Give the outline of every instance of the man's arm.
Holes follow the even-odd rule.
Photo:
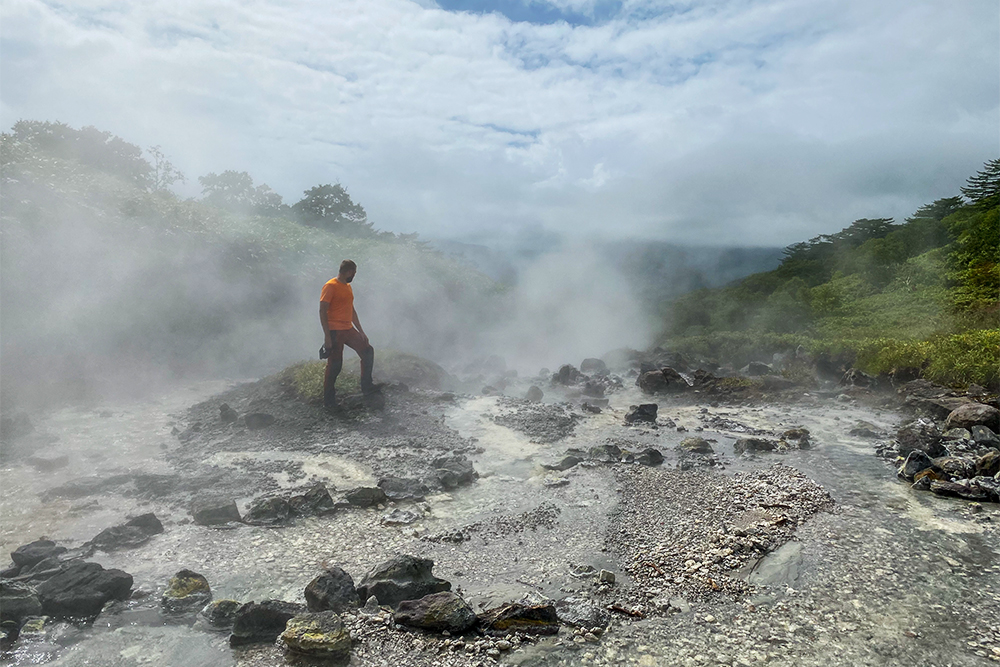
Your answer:
[[[353,309],[353,313],[352,318],[353,324],[362,336],[366,344],[369,342],[368,338],[363,329],[360,322],[356,309]]]
[[[333,347],[333,343],[328,324],[328,311],[330,304],[326,302],[321,301],[319,311],[321,326],[324,332],[325,347],[329,350]]]

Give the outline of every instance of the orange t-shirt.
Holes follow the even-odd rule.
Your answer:
[[[334,278],[327,282],[322,289],[320,300],[329,304],[327,315],[329,329],[337,331],[353,329],[353,292],[351,286]]]

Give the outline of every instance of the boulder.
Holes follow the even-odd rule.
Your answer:
[[[305,607],[299,604],[276,600],[266,600],[260,603],[252,602],[244,604],[236,613],[229,641],[231,647],[235,647],[255,643],[272,643],[285,631],[287,622],[298,615],[306,613]]]
[[[941,444],[941,434],[937,427],[931,421],[921,418],[908,423],[898,429],[896,437],[898,452],[900,456],[906,456],[913,450],[921,451],[932,457],[946,455],[948,450]]]
[[[994,477],[978,476],[970,480],[969,484],[978,488],[984,492],[992,502],[1000,502],[1000,481]]]
[[[788,442],[793,442],[801,449],[809,449],[811,445],[810,435],[811,435],[808,429],[801,427],[789,429],[781,433],[781,437]]]
[[[446,631],[453,633],[463,633],[476,623],[476,614],[466,601],[451,591],[445,591],[425,596],[415,600],[405,600],[400,602],[393,616],[396,623],[437,632]]]
[[[249,413],[244,416],[244,422],[247,428],[251,430],[257,430],[265,428],[274,424],[276,419],[270,414],[258,412],[259,413]]]
[[[608,366],[603,360],[596,358],[587,358],[582,361],[580,368],[581,372],[588,374],[601,376],[608,374],[609,370]]]
[[[138,527],[149,535],[160,534],[164,532],[164,528],[161,522],[154,513],[146,513],[132,518],[123,525],[127,526]]]
[[[569,596],[556,602],[555,607],[558,618],[561,622],[574,626],[590,630],[597,629],[603,630],[610,621],[610,614],[600,605],[583,597]]]
[[[595,381],[588,381],[583,384],[582,392],[585,396],[599,399],[604,398],[605,392],[605,387],[602,383]]]
[[[220,418],[223,423],[233,423],[237,421],[239,416],[237,412],[227,404],[223,403],[220,407]]]
[[[914,450],[909,453],[903,464],[898,471],[899,476],[908,480],[913,480],[916,475],[922,471],[929,469],[933,467],[933,463],[930,457],[922,451]]]
[[[327,566],[326,571],[315,578],[306,586],[304,593],[309,612],[331,611],[339,613],[359,606],[359,599],[353,579],[348,573],[338,566]]]
[[[938,495],[961,498],[974,501],[985,501],[990,499],[988,493],[980,487],[975,485],[939,480],[935,480],[930,483],[930,491]]]
[[[21,546],[16,549],[10,554],[12,560],[15,565],[22,568],[31,567],[43,560],[47,558],[57,556],[67,551],[66,547],[58,546],[53,541],[41,539]]]
[[[470,484],[477,479],[479,475],[474,469],[472,462],[463,456],[458,455],[434,459],[432,466],[436,469],[439,482],[444,489],[449,490]]]
[[[346,659],[351,650],[352,642],[350,633],[339,616],[333,611],[299,614],[288,621],[281,635],[282,642],[290,651],[315,658],[330,659]]]
[[[141,528],[134,526],[120,525],[107,528],[94,537],[90,542],[95,548],[105,551],[113,551],[121,549],[134,548],[142,545],[149,541],[150,535]]]
[[[740,369],[740,374],[742,375],[754,377],[774,374],[773,368],[770,365],[760,362],[753,361]]]
[[[544,395],[542,389],[535,385],[532,385],[527,391],[524,398],[528,401],[535,402],[542,402]]]
[[[616,463],[621,461],[623,452],[618,446],[611,444],[593,446],[588,452],[588,457],[592,460],[604,463]]]
[[[431,594],[451,590],[451,583],[432,575],[433,560],[407,555],[399,555],[374,567],[362,580],[357,587],[359,598],[367,600],[371,596],[375,596],[380,604],[395,607],[402,601],[416,599]]]
[[[336,508],[335,502],[324,484],[317,482],[304,493],[291,496],[288,500],[291,511],[295,514],[302,516],[320,516],[333,513]]]
[[[640,374],[636,383],[644,393],[650,394],[669,393],[674,393],[686,391],[690,388],[687,382],[677,371],[670,367],[665,367],[658,370],[653,370]]]
[[[420,480],[407,478],[388,477],[380,480],[377,485],[383,490],[389,500],[396,501],[422,501],[430,491],[428,487]]]
[[[635,462],[642,465],[653,466],[659,465],[663,462],[664,458],[661,452],[654,448],[646,448],[635,456]]]
[[[497,636],[501,636],[517,632],[535,635],[553,635],[558,633],[560,624],[555,606],[551,604],[531,605],[519,603],[510,603],[481,613],[478,618],[480,628],[485,634]]]
[[[658,405],[653,402],[648,404],[632,405],[625,416],[625,424],[646,423],[656,423],[658,409]]]
[[[66,564],[62,571],[40,584],[37,590],[44,614],[56,617],[76,617],[85,618],[96,617],[106,603],[112,600],[126,600],[130,595],[134,577],[118,569],[105,569],[98,563],[77,561]]]
[[[974,426],[985,426],[995,432],[1000,430],[1000,410],[991,406],[975,402],[970,402],[956,408],[948,414],[945,423],[945,429],[956,428],[970,429]]]
[[[560,384],[566,386],[576,384],[582,377],[581,372],[571,365],[567,364],[560,367],[557,373],[553,375],[552,380],[553,384]]]
[[[421,515],[413,511],[396,508],[381,517],[380,522],[382,525],[391,526],[409,525],[421,518]]]
[[[347,492],[345,495],[346,502],[359,507],[371,507],[386,503],[388,499],[387,495],[383,489],[379,487],[359,487]]]
[[[202,609],[201,614],[207,623],[213,627],[219,629],[231,630],[233,626],[237,612],[243,606],[240,602],[230,599],[223,599],[210,602]]]
[[[196,524],[210,526],[242,521],[235,500],[215,497],[201,497],[192,502],[191,513]]]
[[[975,467],[975,472],[976,476],[993,477],[1000,473],[1000,452],[993,450],[980,457],[976,462]]]
[[[877,379],[855,368],[850,368],[843,376],[839,383],[844,386],[852,386],[866,388],[874,388],[877,384]]]
[[[27,463],[40,472],[51,472],[67,466],[69,463],[69,455],[37,455],[31,456],[26,459]]]
[[[24,584],[7,580],[0,580],[0,621],[20,624],[24,619],[30,616],[36,616],[42,614],[42,604],[34,589]]]
[[[938,420],[945,420],[951,412],[960,407],[974,403],[969,399],[961,397],[953,397],[945,396],[934,398],[924,398],[916,396],[910,396],[905,399],[904,404],[913,409],[919,413],[923,413],[932,418]]]
[[[175,574],[169,581],[161,599],[161,606],[167,611],[173,613],[182,613],[203,608],[212,598],[211,590],[207,579],[202,575],[184,568]]]
[[[859,420],[850,430],[848,434],[855,437],[872,438],[876,438],[880,436],[879,429],[875,425],[863,420]]]
[[[243,517],[244,522],[252,525],[269,526],[279,525],[287,523],[292,512],[290,503],[286,498],[278,497],[262,497],[254,500]]]
[[[971,429],[972,440],[980,447],[990,447],[1000,449],[1000,437],[993,430],[988,427],[980,425],[974,425]]]
[[[939,457],[932,459],[932,463],[935,470],[942,471],[947,477],[955,479],[964,479],[974,476],[976,461],[960,457]]]
[[[564,471],[569,469],[577,465],[583,461],[580,457],[572,455],[566,455],[557,461],[550,463],[543,463],[542,467],[547,470]]]
[[[687,453],[704,454],[710,455],[714,453],[712,446],[706,439],[699,437],[688,437],[683,440],[677,445],[677,449]]]
[[[772,451],[777,448],[777,443],[765,438],[752,437],[737,439],[734,444],[735,453],[768,451]]]
[[[971,440],[971,434],[969,430],[962,428],[955,427],[947,430],[942,434],[942,439],[946,441],[954,441]]]

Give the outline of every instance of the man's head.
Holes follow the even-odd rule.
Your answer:
[[[350,283],[355,276],[358,267],[354,261],[348,259],[342,261],[340,266],[338,278],[341,282]]]

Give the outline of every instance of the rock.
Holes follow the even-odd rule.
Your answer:
[[[625,417],[625,424],[632,424],[642,422],[655,424],[658,410],[658,405],[653,402],[648,404],[632,405]]]
[[[18,576],[20,580],[36,582],[46,580],[57,574],[62,570],[65,554],[60,555],[47,558],[30,567],[19,568]]]
[[[866,388],[872,388],[876,387],[878,383],[876,378],[852,367],[843,376],[839,383],[844,386],[852,386]]]
[[[599,573],[598,578],[598,582],[614,585],[616,580],[616,577],[614,573],[610,571],[602,569]]]
[[[714,451],[711,445],[706,439],[699,437],[688,437],[681,441],[677,447],[679,450],[690,453],[703,454],[713,454]]]
[[[686,391],[690,388],[688,384],[685,380],[677,371],[670,367],[665,367],[658,370],[654,370],[643,373],[638,377],[636,383],[644,393],[650,394],[669,393],[673,393]]]
[[[95,617],[99,614],[106,603],[112,600],[127,600],[130,594],[133,582],[132,576],[120,570],[114,569],[105,570],[101,565],[91,562],[70,562],[65,565],[63,570],[38,586],[37,590],[44,614],[56,617],[77,617],[86,618]]]
[[[924,398],[915,396],[911,396],[904,399],[904,404],[919,412],[923,413],[936,420],[945,420],[951,412],[960,407],[974,403],[974,402],[966,398],[944,396],[935,398]]]
[[[800,449],[810,449],[810,433],[808,429],[801,427],[785,430],[781,435],[783,439],[789,442],[795,442]]]
[[[215,497],[204,497],[194,500],[191,506],[191,513],[196,524],[210,526],[242,521],[235,500]]]
[[[352,505],[360,507],[371,507],[386,503],[388,499],[387,495],[383,489],[379,487],[360,487],[349,491],[345,495],[345,499]]]
[[[451,591],[445,591],[425,596],[415,600],[405,600],[400,602],[393,616],[396,623],[434,631],[448,631],[452,633],[463,633],[476,623],[476,614],[466,601]]]
[[[896,437],[899,455],[906,456],[912,451],[916,450],[921,451],[932,457],[947,454],[947,450],[940,444],[941,436],[940,432],[934,424],[928,420],[921,418],[903,425],[897,432]]]
[[[984,492],[992,502],[1000,502],[1000,481],[994,477],[977,476],[969,481],[970,485],[978,488]]]
[[[150,535],[140,528],[135,526],[121,525],[107,528],[102,531],[91,540],[91,544],[96,548],[105,551],[113,551],[121,549],[134,548],[142,545],[149,541]]]
[[[50,472],[64,467],[69,464],[69,455],[55,455],[49,456],[35,455],[27,458],[26,462],[40,472]]]
[[[399,555],[376,566],[365,576],[357,587],[358,596],[362,599],[366,599],[370,596],[375,596],[380,604],[395,607],[402,601],[416,599],[431,594],[451,590],[451,583],[432,575],[433,560],[407,555]]]
[[[351,651],[352,641],[350,633],[339,616],[334,611],[325,611],[298,615],[289,620],[280,638],[288,649],[297,653],[322,659],[345,659]]]
[[[243,606],[240,602],[230,599],[223,599],[210,602],[202,609],[201,614],[208,624],[215,628],[222,629],[231,630],[234,623],[237,612]]]
[[[980,501],[989,500],[989,494],[978,486],[963,484],[954,482],[934,480],[930,484],[930,491],[938,495],[962,498],[967,500]]]
[[[499,389],[495,387],[490,385],[485,385],[481,390],[481,394],[484,396],[497,396],[503,394]]]
[[[571,481],[567,478],[550,474],[545,476],[542,482],[544,487],[551,488],[555,488],[568,485]]]
[[[528,401],[535,402],[542,402],[544,395],[542,389],[537,386],[533,385],[527,390],[524,398]]]
[[[976,476],[993,477],[1000,473],[1000,452],[993,450],[980,457],[976,462],[975,467],[975,472]]]
[[[601,406],[594,404],[594,399],[583,402],[581,405],[582,410],[591,414],[598,414],[602,413],[603,409]]]
[[[582,361],[580,368],[581,372],[592,375],[602,376],[609,374],[609,369],[607,365],[603,360],[596,358],[587,358]]]
[[[572,455],[568,455],[555,462],[551,463],[542,463],[542,467],[547,470],[562,471],[568,470],[582,462],[580,457]]]
[[[320,516],[335,513],[336,505],[326,486],[321,483],[317,482],[303,494],[294,495],[289,498],[288,502],[291,512],[300,516]]]
[[[767,364],[754,361],[756,362],[751,362],[740,370],[740,374],[753,377],[773,374],[773,368]]]
[[[971,440],[971,434],[969,430],[962,428],[950,428],[942,434],[942,440]]]
[[[220,418],[223,423],[235,423],[238,419],[238,413],[227,404],[223,403],[220,407]]]
[[[474,482],[479,476],[472,464],[468,459],[460,455],[446,457],[441,457],[433,461],[433,466],[436,470],[438,477],[438,482],[448,491]]]
[[[559,620],[555,606],[551,604],[533,605],[518,603],[510,603],[487,611],[479,615],[478,620],[480,627],[485,634],[497,636],[503,636],[517,632],[535,635],[553,635],[558,633],[559,627]]]
[[[916,490],[925,491],[929,491],[931,482],[934,481],[929,475],[915,477],[913,484],[911,485],[911,489]]]
[[[975,466],[976,462],[970,459],[958,457],[940,457],[932,459],[933,469],[941,471],[950,478],[961,479],[968,478],[974,476]]]
[[[248,524],[266,526],[280,525],[288,522],[291,512],[291,505],[287,499],[280,497],[263,497],[254,500],[243,517],[243,521]]]
[[[40,615],[42,611],[42,604],[34,589],[27,585],[7,580],[0,580],[0,621],[6,622],[11,621],[19,624],[27,617]]]
[[[605,391],[604,385],[599,382],[592,381],[588,381],[583,384],[582,393],[586,396],[598,399],[604,398]]]
[[[581,378],[581,374],[574,366],[566,364],[560,367],[559,371],[552,376],[552,382],[556,384],[567,385],[565,386],[576,384]]]
[[[991,406],[975,402],[971,402],[955,408],[947,417],[945,423],[945,429],[958,428],[971,429],[972,425],[986,426],[995,432],[1000,430],[1000,410]]]
[[[277,600],[266,600],[260,603],[252,602],[244,604],[236,613],[232,631],[229,641],[231,648],[253,643],[272,643],[285,631],[287,622],[298,615],[306,613],[306,609],[303,605]]]
[[[908,480],[913,480],[916,475],[922,471],[933,467],[933,463],[930,457],[926,454],[918,450],[915,450],[910,452],[898,472],[899,476]]]
[[[387,477],[379,480],[378,485],[385,493],[389,500],[396,501],[423,501],[429,492],[429,488],[419,480],[406,478]]]
[[[32,566],[47,558],[57,556],[67,551],[66,547],[58,546],[52,540],[37,540],[26,545],[21,546],[11,553],[11,558],[15,565],[24,568]]]
[[[655,466],[659,465],[663,462],[664,458],[662,454],[659,450],[652,448],[647,448],[635,456],[635,462],[639,464],[650,466]]]
[[[304,593],[308,609],[311,612],[330,611],[340,613],[359,606],[359,597],[355,589],[354,580],[348,573],[338,566],[327,566],[325,571],[310,582],[306,587]]]
[[[259,413],[251,413],[244,415],[244,422],[247,428],[251,430],[257,430],[265,428],[274,424],[275,420],[274,416],[266,413]]]
[[[880,431],[875,425],[870,423],[870,422],[859,420],[854,427],[850,428],[849,435],[857,437],[870,438],[876,438],[880,436]]]
[[[161,599],[161,606],[167,611],[173,613],[181,613],[203,608],[212,598],[211,590],[207,579],[202,575],[187,569],[183,569],[175,574],[169,581]]]
[[[991,447],[1000,449],[1000,437],[992,430],[986,426],[978,425],[974,425],[971,429],[972,440],[980,447]]]
[[[601,606],[582,597],[571,596],[557,601],[555,605],[558,618],[561,622],[577,627],[588,629],[604,629],[610,621],[610,614]]]
[[[616,463],[621,461],[622,455],[622,451],[618,446],[611,444],[593,446],[588,453],[588,457],[592,460],[605,463]]]
[[[771,440],[764,438],[750,437],[752,438],[741,438],[736,440],[734,444],[734,449],[736,453],[749,452],[772,451],[777,447],[777,443]]]
[[[412,511],[397,508],[382,516],[380,522],[382,525],[391,526],[409,525],[421,518],[421,515]]]
[[[162,523],[154,513],[146,513],[129,519],[124,525],[140,528],[149,535],[162,534],[164,530]]]

